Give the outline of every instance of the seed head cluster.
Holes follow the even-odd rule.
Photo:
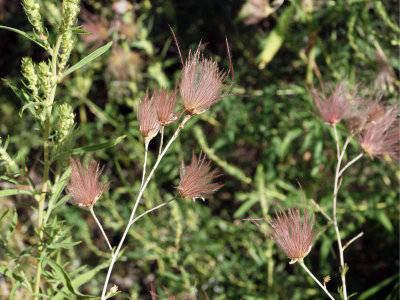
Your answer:
[[[76,204],[80,206],[84,206],[89,207],[94,205],[101,196],[109,187],[109,182],[106,182],[105,179],[100,181],[99,178],[103,170],[104,166],[100,169],[99,167],[99,163],[95,161],[91,158],[88,163],[84,165],[78,160],[76,160],[71,157],[70,159],[71,167],[71,179],[69,183],[66,188],[67,192],[74,198]]]
[[[145,96],[141,99],[137,108],[137,115],[140,127],[140,133],[148,141],[155,137],[162,128],[179,119],[180,113],[175,109],[179,101],[178,91],[181,99],[183,110],[187,116],[197,115],[203,113],[212,105],[226,96],[233,83],[234,75],[228,43],[227,48],[230,66],[228,71],[220,70],[216,61],[211,58],[205,58],[201,51],[201,42],[195,52],[190,51],[185,62],[183,61],[178,42],[173,32],[182,65],[181,81],[177,82],[175,91],[169,93],[167,89],[154,90],[151,97],[150,97],[147,91]],[[229,78],[231,82],[227,89],[225,86]],[[179,85],[179,91],[176,89]]]
[[[399,160],[400,140],[400,133],[398,113],[398,106],[386,105],[381,101],[382,97],[382,93],[374,93],[368,97],[365,95],[359,95],[356,89],[351,90],[347,89],[343,81],[332,91],[331,96],[327,96],[323,93],[319,93],[314,90],[312,96],[322,118],[328,123],[332,125],[337,123],[343,120],[352,134],[356,135],[363,151],[368,154],[371,158],[375,157],[382,158],[385,154],[396,160]]]

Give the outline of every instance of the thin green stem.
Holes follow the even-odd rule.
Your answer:
[[[300,265],[311,277],[321,288],[328,296],[330,299],[335,300],[334,298],[329,292],[321,283],[312,273],[305,265],[302,259],[301,260],[299,259],[298,261]]]
[[[53,79],[54,85],[46,102],[46,116],[43,137],[44,159],[44,165],[43,180],[42,184],[41,193],[38,206],[38,221],[37,225],[39,237],[39,245],[42,241],[43,235],[44,220],[43,216],[44,212],[44,207],[46,196],[48,192],[48,184],[50,165],[50,159],[49,155],[50,151],[50,143],[49,139],[50,131],[50,126],[52,107],[56,91],[57,85],[57,59],[59,50],[61,45],[62,35],[59,35],[57,39],[55,47],[52,51],[52,69]],[[38,248],[39,257],[37,263],[36,275],[35,279],[34,294],[38,294],[40,289],[41,269],[41,258],[43,254],[42,251],[43,249],[40,245]],[[34,300],[39,299],[39,297],[35,295]]]
[[[184,128],[185,124],[191,117],[191,115],[186,115],[183,120],[179,125],[177,129],[165,147],[160,156],[155,163],[153,167],[143,185],[139,193],[134,206],[132,210],[131,215],[122,237],[114,253],[113,253],[111,262],[108,270],[101,297],[101,300],[104,300],[106,295],[107,287],[115,262],[124,242],[128,232],[130,228],[133,223],[135,213],[144,191],[162,159],[169,148],[173,142],[178,136],[180,131]]]
[[[112,252],[112,247],[103,228],[101,224],[97,218],[94,212],[93,207],[94,206],[90,206],[89,209],[92,215],[100,229],[104,237],[111,252]]]

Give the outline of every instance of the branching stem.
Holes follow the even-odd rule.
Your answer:
[[[107,287],[116,259],[120,251],[130,228],[133,223],[135,213],[144,191],[146,188],[150,180],[157,168],[160,162],[169,148],[173,142],[178,136],[180,131],[184,128],[185,124],[191,117],[191,115],[186,115],[169,141],[162,152],[160,156],[157,160],[140,190],[134,206],[131,213],[130,218],[120,241],[117,248],[113,254],[111,262],[108,270],[101,297],[101,300],[104,300],[106,295]]]
[[[337,131],[336,124],[333,124],[337,153],[337,164],[335,174],[334,186],[333,201],[333,223],[337,239],[340,261],[340,266],[341,278],[343,290],[343,294],[344,300],[347,300],[347,291],[345,274],[346,272],[346,267],[344,259],[344,250],[341,239],[340,235],[340,231],[337,222],[337,198],[340,185],[340,180],[341,176],[345,170],[360,158],[361,158],[362,154],[358,156],[350,162],[341,170],[341,166],[344,155],[349,144],[354,135],[353,133],[347,138],[343,146],[342,152],[340,149],[339,141]]]

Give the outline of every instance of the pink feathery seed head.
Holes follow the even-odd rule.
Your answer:
[[[155,108],[158,119],[162,126],[166,126],[171,123],[177,120],[179,115],[178,113],[174,111],[176,106],[177,100],[177,89],[173,92],[169,93],[166,89],[160,89],[160,91],[154,90],[153,95]]]
[[[396,161],[399,160],[400,146],[400,133],[398,113],[397,108],[391,107],[377,122],[369,124],[359,136],[359,142],[362,148],[371,158],[375,157],[382,158],[382,156],[387,155]]]
[[[211,171],[211,161],[206,161],[206,156],[201,152],[198,158],[193,154],[191,163],[189,166],[185,166],[184,161],[182,161],[180,172],[180,183],[177,189],[179,193],[182,198],[186,198],[193,199],[193,201],[198,198],[204,199],[216,191],[223,186],[223,184],[215,183],[211,183],[215,178],[219,177],[218,170]]]
[[[104,178],[101,182],[99,178],[102,173],[104,166],[100,169],[99,166],[99,162],[94,161],[91,157],[88,163],[84,165],[78,160],[76,160],[70,157],[71,169],[71,179],[69,183],[66,188],[67,192],[74,198],[76,204],[80,206],[90,206],[94,205],[101,196],[109,187],[109,183]]]
[[[314,239],[320,230],[313,230],[314,221],[316,216],[312,216],[311,220],[308,220],[308,216],[303,195],[303,201],[304,215],[302,221],[299,208],[289,208],[287,212],[279,207],[279,213],[274,208],[275,216],[271,220],[250,218],[260,229],[261,227],[257,222],[257,220],[266,220],[269,225],[270,229],[269,231],[264,231],[269,237],[273,239],[284,254],[291,259],[290,264],[292,264],[305,257],[306,257],[311,250]]]
[[[354,96],[356,92],[355,90],[352,91],[348,90],[344,81],[341,81],[336,87],[335,89],[331,89],[330,95],[327,94],[324,85],[322,88],[324,92],[319,92],[314,88],[311,93],[314,102],[323,120],[328,123],[332,125],[337,123],[341,121],[345,115],[346,112],[348,112],[352,105],[357,105],[359,101],[355,101]]]
[[[177,39],[171,27],[170,28],[175,40],[175,41],[183,67],[179,88],[184,108],[187,114],[194,115],[200,114],[204,112],[212,105],[223,98],[228,96],[228,92],[232,86],[234,81],[234,71],[231,58],[228,41],[226,38],[227,52],[229,59],[229,67],[228,71],[220,70],[218,64],[211,58],[205,58],[200,50],[201,46],[201,41],[199,44],[197,49],[194,53],[190,51],[186,62],[184,62],[181,53]],[[229,78],[231,83],[225,89],[225,86]]]
[[[137,110],[137,115],[140,127],[140,132],[146,139],[150,140],[155,137],[158,133],[160,129],[161,125],[158,119],[155,107],[154,100],[154,94],[150,99],[147,90],[145,96],[140,101]]]

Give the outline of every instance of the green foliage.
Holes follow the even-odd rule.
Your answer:
[[[179,200],[139,220],[129,231],[125,249],[115,267],[110,283],[117,284],[122,292],[114,299],[150,299],[150,284],[155,281],[158,294],[165,295],[162,286],[178,297],[183,297],[197,283],[197,289],[205,289],[211,299],[324,299],[324,295],[297,265],[288,265],[288,260],[258,228],[244,219],[250,216],[269,218],[277,204],[284,208],[301,205],[301,194],[295,181],[300,180],[305,192],[307,208],[316,214],[316,227],[321,228],[329,223],[312,203],[313,198],[328,215],[332,213],[331,205],[335,163],[335,145],[332,131],[317,116],[308,92],[312,84],[318,85],[318,76],[334,84],[346,77],[350,87],[362,83],[365,87],[381,87],[386,103],[397,103],[399,97],[398,6],[392,1],[288,1],[257,24],[246,27],[238,16],[243,0],[221,1],[137,1],[121,14],[112,9],[113,1],[83,0],[78,26],[70,23],[76,17],[64,15],[58,1],[40,0],[41,25],[30,27],[17,2],[9,0],[9,9],[0,15],[0,37],[5,41],[0,64],[0,75],[7,78],[0,87],[0,137],[10,137],[1,145],[0,176],[0,273],[4,276],[8,293],[0,296],[18,299],[30,298],[33,294],[37,258],[41,261],[46,288],[42,299],[79,299],[85,295],[100,295],[110,258],[105,242],[88,211],[71,205],[64,190],[69,178],[68,155],[93,155],[105,165],[105,174],[111,181],[110,190],[96,203],[96,213],[114,246],[118,244],[140,187],[144,149],[135,112],[140,96],[156,87],[173,88],[180,71],[180,60],[168,26],[173,26],[184,60],[201,39],[218,63],[229,68],[224,41],[227,35],[235,71],[235,83],[228,97],[219,102],[206,114],[192,119],[164,158],[144,195],[138,210],[139,214],[171,198],[178,184],[180,161],[189,159],[192,152],[204,151],[224,175],[218,179],[225,186],[211,199],[195,203]],[[338,217],[345,242],[362,231],[365,235],[345,250],[349,294],[359,292],[351,299],[396,299],[398,292],[399,240],[398,165],[388,159],[376,160],[364,158],[346,171],[339,194]],[[42,80],[41,89],[36,97],[28,79],[21,83],[21,57],[30,57],[35,70],[40,66],[51,73],[51,53],[43,53],[56,45],[59,25],[67,26],[76,39],[68,64],[58,76],[55,103],[46,103],[56,82]],[[319,234],[312,250],[305,262],[319,279],[329,274],[333,278],[326,286],[339,299],[340,278],[334,229],[330,225]],[[49,187],[46,193],[43,236],[38,245],[37,213],[44,170],[43,136],[46,114],[50,110],[54,111],[50,120],[52,130],[46,141],[51,142]],[[76,125],[62,144],[57,142],[58,107],[66,103],[74,109]],[[349,161],[362,151],[355,140],[350,145],[344,161]],[[149,165],[154,163],[158,153],[158,141],[150,143]],[[342,145],[348,133],[340,124],[338,129]],[[174,128],[166,127],[165,136],[172,136]]]

